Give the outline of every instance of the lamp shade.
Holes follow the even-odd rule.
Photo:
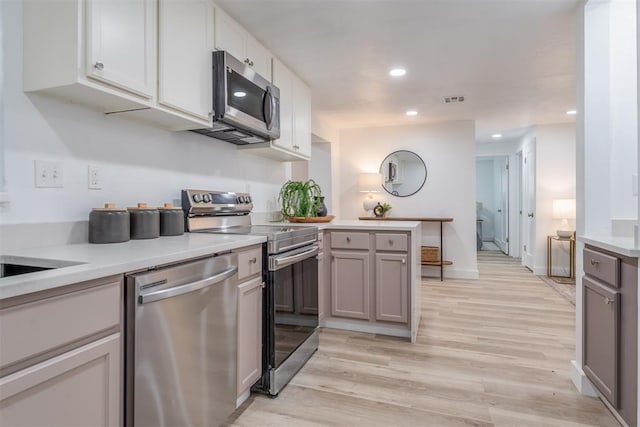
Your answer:
[[[360,173],[358,179],[358,192],[380,192],[382,184],[383,175],[378,173]]]
[[[557,199],[553,201],[553,218],[558,219],[575,219],[576,215],[576,199]]]

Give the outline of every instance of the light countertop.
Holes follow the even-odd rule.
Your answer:
[[[330,229],[357,229],[379,231],[387,230],[392,231],[410,231],[418,229],[420,227],[421,223],[417,221],[386,221],[382,220],[378,221],[374,220],[344,220],[334,219],[330,222],[326,223],[300,223],[278,222],[256,222],[255,225],[275,225],[298,226],[316,226],[319,230]]]
[[[31,265],[60,268],[9,277],[0,278],[0,299],[8,298],[117,274],[125,273],[235,249],[265,242],[266,236],[201,234],[197,233],[186,233],[181,236],[166,237],[144,240],[132,240],[128,242],[111,244],[76,244],[15,250],[0,255],[0,262],[11,263],[27,262]]]
[[[597,236],[588,235],[584,236],[578,236],[577,239],[583,243],[598,247],[616,253],[630,257],[636,257],[640,258],[640,249],[634,243],[634,239],[631,237],[598,236]]]

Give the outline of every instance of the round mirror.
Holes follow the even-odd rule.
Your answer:
[[[384,177],[383,188],[389,193],[395,196],[402,197],[410,196],[416,193],[421,189],[425,182],[427,177],[427,170],[424,161],[416,154],[410,151],[404,150],[399,150],[388,155],[383,161],[380,167],[380,172]]]

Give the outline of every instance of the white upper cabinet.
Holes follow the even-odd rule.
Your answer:
[[[250,66],[255,71],[267,80],[271,81],[271,53],[263,46],[241,26],[224,12],[220,9],[216,7],[215,14],[215,48],[218,50],[224,50],[230,53],[234,57]]]
[[[273,145],[294,153],[298,159],[308,159],[311,154],[311,96],[309,87],[283,64],[278,59],[273,58],[273,82],[280,90],[280,124],[281,134],[279,139],[273,141]]]
[[[158,8],[158,45],[158,103],[206,121],[209,121],[209,114],[212,109],[212,61],[213,39],[213,4],[208,0],[159,0]]]
[[[86,32],[87,42],[86,75],[147,98],[154,97],[155,75],[155,61],[155,2],[151,0],[87,0],[87,25]]]
[[[311,157],[311,92],[309,87],[299,78],[295,77],[293,81],[293,108],[294,106],[293,123],[294,134],[293,143],[293,147],[296,152],[307,157]]]
[[[23,38],[24,42],[23,59],[24,91],[39,91],[74,102],[95,107],[106,112],[121,111],[149,107],[155,95],[156,79],[156,2],[151,0],[126,0],[118,1],[96,0],[79,1],[67,0],[48,1],[24,0],[23,5]]]

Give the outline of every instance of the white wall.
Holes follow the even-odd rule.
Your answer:
[[[632,219],[634,223],[637,218],[637,196],[633,196],[632,189],[632,183],[633,175],[638,173],[637,151],[638,131],[638,110],[637,99],[633,94],[637,94],[635,5],[633,1],[625,0],[615,0],[610,5],[610,92],[611,108],[610,112],[611,128],[611,181],[611,219]]]
[[[3,25],[5,41],[5,144],[7,189],[12,199],[9,208],[0,214],[0,222],[9,224],[18,223],[87,220],[90,209],[109,201],[125,207],[141,201],[154,205],[178,199],[182,188],[192,188],[251,191],[257,211],[277,210],[275,199],[282,184],[290,176],[290,170],[286,163],[279,163],[238,150],[233,145],[189,132],[170,132],[117,117],[104,115],[81,106],[71,105],[52,98],[22,93],[22,5],[20,1],[1,2],[4,9]],[[64,188],[46,189],[34,187],[34,163],[35,159],[61,162],[64,169]],[[99,165],[103,174],[103,190],[87,190],[87,166]]]
[[[495,190],[494,169],[495,167],[493,158],[486,159],[482,158],[477,160],[476,165],[476,201],[482,203],[482,208],[478,213],[478,219],[482,219],[482,241],[493,241],[495,234],[494,228],[495,214],[497,207],[495,203]]]
[[[320,185],[329,214],[333,214],[332,191],[332,178],[331,174],[332,166],[331,159],[331,154],[333,144],[329,143],[314,142],[312,145],[312,152],[311,159],[309,162],[309,178],[313,180]]]
[[[393,151],[405,149],[415,152],[424,160],[428,173],[426,184],[417,194],[409,197],[396,197],[381,192],[376,199],[390,203],[393,208],[390,212],[390,216],[439,217],[454,217],[454,223],[444,225],[445,243],[444,258],[453,261],[453,266],[445,267],[445,276],[450,277],[463,277],[474,278],[478,276],[476,255],[475,208],[475,162],[474,123],[470,120],[429,124],[341,130],[339,143],[340,155],[339,179],[334,175],[334,182],[339,182],[340,216],[346,219],[353,219],[365,214],[362,204],[365,195],[357,192],[357,177],[360,172],[377,172],[384,158]],[[439,231],[435,225],[423,224],[423,244],[437,244]],[[423,270],[424,274],[439,274],[439,270]]]
[[[536,245],[536,250],[534,262],[534,274],[546,274],[546,244],[548,235],[555,235],[561,223],[561,219],[553,219],[553,212],[552,208],[554,199],[574,199],[576,194],[576,156],[575,125],[571,123],[564,124],[542,125],[536,126]],[[556,256],[559,266],[563,261],[568,262],[568,258]],[[569,221],[571,227],[575,227],[575,221]]]

